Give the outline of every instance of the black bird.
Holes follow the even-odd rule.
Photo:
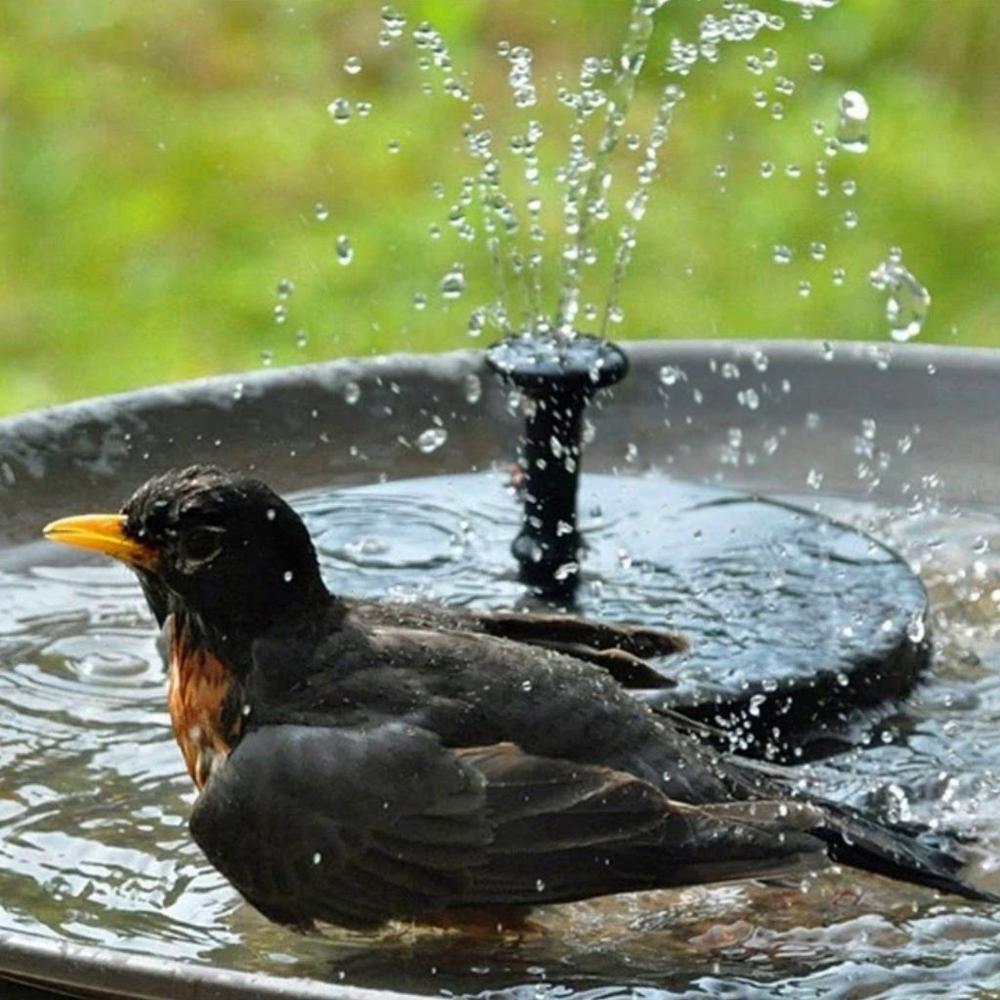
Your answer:
[[[944,848],[825,800],[794,795],[782,771],[713,751],[631,696],[623,686],[644,670],[644,657],[678,648],[679,639],[654,631],[556,616],[496,615],[345,600],[326,590],[308,532],[297,514],[264,483],[201,465],[154,477],[136,491],[118,514],[64,518],[45,527],[47,538],[116,556],[136,572],[155,617],[170,633],[169,707],[176,737],[199,793],[190,830],[207,857],[259,911],[273,920],[305,929],[320,921],[368,929],[392,919],[462,923],[505,920],[534,906],[620,892],[800,873],[834,861],[975,899],[998,901],[962,880],[959,847]]]

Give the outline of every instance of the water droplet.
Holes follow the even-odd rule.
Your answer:
[[[344,387],[344,400],[349,405],[354,405],[361,399],[361,386],[355,381],[348,381]]]
[[[315,852],[312,856],[312,865],[316,866],[320,865],[322,861],[322,854],[319,852]]]
[[[808,297],[811,293],[812,288],[810,280],[801,280],[798,285],[798,294],[804,298]]]
[[[821,261],[825,259],[827,251],[827,247],[825,243],[821,241],[814,241],[810,243],[810,256],[817,261]]]
[[[425,454],[429,454],[439,449],[447,440],[448,435],[446,429],[439,427],[431,427],[422,432],[416,439],[416,444],[419,450]]]
[[[907,635],[911,642],[916,643],[920,643],[924,640],[926,633],[926,624],[922,614],[916,613],[909,621],[906,629]]]
[[[545,892],[546,884],[544,880],[540,878],[537,878],[535,884],[536,892],[540,893]]]
[[[869,125],[870,111],[868,103],[864,96],[858,91],[848,90],[840,98],[838,104],[838,120],[837,139],[841,148],[851,153],[865,153],[869,145]]]
[[[791,248],[786,245],[779,244],[772,247],[772,258],[775,263],[785,265],[789,264],[793,257],[793,252]]]
[[[359,56],[351,55],[345,61],[343,67],[344,71],[350,75],[356,75],[362,70],[362,62]]]
[[[294,283],[289,279],[282,279],[277,283],[276,292],[279,297],[286,300],[294,291]]]
[[[533,688],[533,683],[529,678],[521,682],[521,689],[525,692],[531,692]]]
[[[482,396],[482,382],[479,376],[474,373],[471,373],[465,376],[464,383],[464,393],[466,401],[471,404],[478,403]]]
[[[418,311],[423,311],[427,305],[427,295],[422,292],[415,292],[413,298],[413,306]]]
[[[326,107],[329,113],[338,125],[343,125],[350,121],[353,111],[351,104],[347,99],[342,97],[334,100]]]
[[[293,571],[289,570],[285,570],[283,574],[282,578],[285,583],[291,583],[294,577]]]
[[[329,217],[329,209],[323,202],[317,202],[314,208],[314,215],[317,220],[321,222],[326,221]]]
[[[810,69],[814,72],[821,72],[825,65],[825,58],[821,53],[815,52],[809,54],[807,62]]]
[[[296,332],[295,337],[295,344],[298,349],[303,349],[307,346],[309,337],[307,329],[303,328],[299,328]]]
[[[349,237],[345,234],[342,234],[337,237],[335,245],[335,252],[337,261],[340,265],[345,266],[349,265],[353,259],[354,253],[353,247]]]
[[[397,154],[400,150],[400,142],[394,139],[389,141],[387,145],[387,149],[390,154]]]
[[[561,582],[565,581],[575,575],[579,572],[579,564],[575,561],[569,561],[557,567],[553,574],[555,580]]]
[[[442,297],[448,300],[459,299],[465,290],[465,277],[463,264],[455,263],[446,273],[441,280],[439,287]]]
[[[870,275],[871,283],[877,290],[887,292],[886,313],[892,339],[898,342],[906,342],[919,334],[923,328],[931,302],[930,293],[904,265],[901,250],[892,247],[887,258]]]
[[[857,228],[859,221],[859,217],[857,212],[853,210],[848,210],[843,213],[843,223],[846,230],[853,230]]]
[[[839,287],[844,284],[846,277],[846,273],[845,269],[841,267],[833,268],[832,275],[832,280],[834,285]]]
[[[857,190],[857,184],[855,180],[851,179],[844,179],[841,184],[841,189],[844,195],[848,197],[853,197]]]
[[[817,491],[821,489],[823,481],[823,473],[812,467],[807,474],[806,481],[810,489]]]
[[[681,381],[686,381],[687,377],[685,372],[677,366],[671,365],[663,365],[659,371],[659,379],[662,385],[669,387],[674,385]]]
[[[773,177],[775,173],[775,164],[770,161],[763,161],[760,166],[760,174],[765,179],[769,179]]]
[[[279,324],[284,324],[287,319],[287,307],[282,303],[274,305],[273,314],[275,323]]]
[[[379,44],[384,47],[401,36],[405,28],[406,22],[405,18],[393,5],[384,5],[381,9],[382,28],[379,38]]]

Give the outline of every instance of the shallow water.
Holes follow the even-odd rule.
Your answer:
[[[627,983],[634,993],[723,996],[957,996],[1000,987],[1000,910],[857,874],[822,873],[801,886],[741,885],[620,897],[537,911],[538,932],[521,939],[476,939],[396,927],[375,939],[334,931],[308,938],[271,926],[246,906],[203,859],[185,830],[193,792],[170,734],[155,632],[137,587],[125,569],[40,543],[0,555],[0,927],[228,967],[421,992],[609,995]],[[878,726],[873,746],[807,768],[832,796],[896,815],[936,821],[982,837],[977,879],[1000,891],[1000,682],[1000,520],[974,511],[907,514],[844,501],[825,502],[838,515],[900,548],[919,571],[931,594],[937,650],[930,676],[904,709]],[[484,477],[480,491],[441,479],[431,492],[412,483],[295,498],[316,537],[330,587],[350,593],[508,607],[521,594],[507,552],[516,516],[499,476]],[[594,476],[581,505],[593,542],[582,601],[587,612],[664,623],[663,576],[618,510],[594,508],[604,489]]]

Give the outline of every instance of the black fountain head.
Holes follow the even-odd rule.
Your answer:
[[[620,381],[628,373],[628,361],[619,346],[588,334],[528,333],[511,336],[489,348],[486,360],[504,381],[529,397],[524,432],[519,440],[517,461],[523,476],[520,488],[525,502],[522,526],[512,545],[512,553],[519,562],[521,579],[541,598],[561,604],[571,604],[579,578],[579,562],[582,540],[577,527],[576,500],[580,468],[582,413],[593,394]]]

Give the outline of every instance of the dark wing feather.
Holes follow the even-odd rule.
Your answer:
[[[486,634],[533,646],[551,649],[600,665],[625,687],[639,689],[659,689],[673,687],[676,682],[649,666],[647,660],[686,651],[689,645],[681,635],[631,624],[596,621],[563,614],[504,611],[486,612],[425,604],[379,603],[347,599],[346,603],[353,617],[370,627],[425,628],[453,630]]]
[[[511,743],[450,752],[425,731],[393,723],[357,730],[294,726],[271,726],[250,734],[211,776],[190,820],[193,835],[208,857],[259,910],[272,919],[305,927],[317,919],[354,927],[372,927],[392,918],[414,918],[452,908],[539,904],[631,890],[784,872],[802,854],[823,846],[807,833],[781,832],[772,803],[730,805],[723,814],[674,803],[641,779],[611,769],[525,754]]]
[[[460,751],[460,756],[486,777],[486,802],[496,829],[486,864],[471,871],[464,904],[480,906],[485,899],[495,904],[526,905],[573,900],[614,893],[763,876],[813,869],[827,864],[822,843],[808,833],[787,829],[783,806],[773,802],[732,803],[719,813],[671,801],[642,779],[611,769],[525,754],[509,743]]]
[[[390,918],[442,905],[460,893],[470,865],[478,864],[493,833],[484,808],[484,779],[422,731],[395,723],[364,729],[333,729],[286,725],[269,727],[250,733],[212,775],[191,816],[192,835],[209,859],[262,913],[280,922],[306,926],[318,919],[355,927],[375,926]]]

